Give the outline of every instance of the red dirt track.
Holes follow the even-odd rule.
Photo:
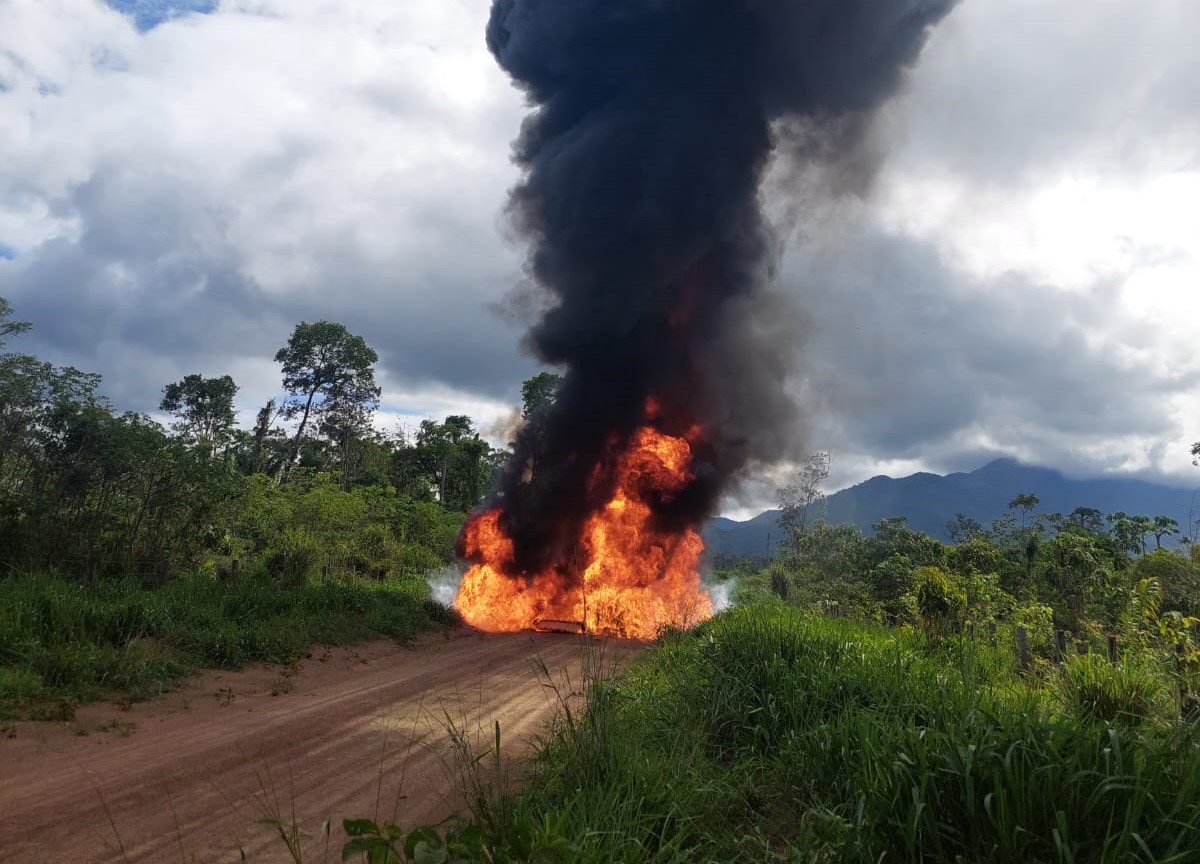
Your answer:
[[[595,645],[589,657],[607,671],[641,647],[637,642],[587,641],[561,634],[486,635],[463,629],[423,636],[409,649],[384,640],[343,649],[319,649],[295,667],[258,667],[238,672],[209,672],[157,700],[126,707],[98,703],[82,708],[73,722],[11,724],[0,736],[0,864],[135,862],[291,862],[284,844],[258,821],[274,811],[297,823],[305,836],[304,862],[340,861],[343,817],[395,818],[404,827],[436,821],[463,810],[446,767],[449,757],[446,715],[488,745],[499,720],[505,757],[521,756],[553,715],[558,695],[536,668],[540,659],[561,693],[579,692],[586,645]],[[327,857],[318,836],[326,818],[332,827]]]

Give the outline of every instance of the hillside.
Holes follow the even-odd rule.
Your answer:
[[[960,472],[942,476],[922,472],[903,478],[878,476],[828,496],[825,517],[833,523],[853,523],[866,533],[880,519],[890,516],[906,516],[911,527],[948,541],[945,525],[958,512],[978,520],[985,526],[1007,511],[1007,505],[1018,493],[1031,492],[1040,498],[1039,513],[1067,513],[1079,506],[1090,506],[1107,513],[1120,510],[1132,514],[1167,515],[1187,526],[1195,490],[1174,488],[1132,479],[1073,480],[1052,469],[1025,465],[1010,459],[999,459],[971,472]],[[778,524],[779,510],[770,510],[744,522],[721,518],[714,519],[705,531],[705,542],[713,555],[772,555],[782,535]],[[1200,497],[1195,506],[1200,512]]]

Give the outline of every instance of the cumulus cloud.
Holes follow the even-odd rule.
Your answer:
[[[1084,475],[1127,471],[1173,482],[1192,481],[1187,445],[1200,437],[1200,375],[1194,347],[1200,330],[1200,92],[1200,57],[1192,47],[1200,28],[1200,8],[1184,0],[1043,4],[1025,0],[977,0],[959,5],[930,41],[905,91],[875,130],[884,163],[869,197],[809,214],[786,260],[782,284],[805,304],[816,325],[801,394],[817,409],[814,445],[835,451],[835,480],[847,483],[878,472],[972,469],[991,456],[1010,455]]]
[[[0,291],[37,329],[24,346],[48,359],[102,372],[120,408],[152,409],[163,384],[190,372],[235,375],[245,415],[278,390],[272,355],[299,320],[340,320],[380,350],[387,425],[450,412],[473,413],[483,426],[506,415],[536,363],[519,352],[520,323],[492,309],[522,277],[522,257],[501,220],[505,193],[516,177],[508,155],[523,112],[520,99],[482,46],[488,0],[335,3],[312,0],[0,0]],[[799,177],[782,171],[767,194],[796,229],[782,263],[779,290],[801,308],[805,376],[797,385],[815,446],[834,450],[835,482],[853,482],[880,471],[970,469],[992,455],[1012,455],[1086,475],[1123,471],[1182,481],[1192,474],[1186,445],[1199,438],[1200,237],[1200,7],[1191,0],[1061,0],[973,0],[960,4],[933,36],[902,93],[874,129],[880,168],[874,188],[827,208],[797,207]],[[772,480],[767,470],[745,490],[744,504],[768,503]]]
[[[341,320],[379,350],[389,401],[409,412],[415,396],[441,388],[436,406],[490,403],[514,394],[533,364],[513,350],[519,332],[488,309],[517,277],[519,255],[495,224],[512,175],[507,144],[519,121],[520,102],[481,49],[480,25],[486,3],[396,4],[383,0],[347,6],[310,1],[224,3],[211,14],[180,15],[203,4],[121,4],[131,15],[85,0],[14,0],[0,47],[0,115],[15,122],[16,134],[0,139],[0,240],[12,253],[0,268],[0,292],[37,325],[35,347],[50,356],[106,373],[108,391],[125,407],[151,408],[163,383],[188,371],[223,372],[235,366],[252,376],[242,388],[258,402],[277,389],[278,374],[267,361],[298,320]]]

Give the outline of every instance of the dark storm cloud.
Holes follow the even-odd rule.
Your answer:
[[[1200,373],[1200,360],[1165,366],[1157,349],[1159,335],[1151,324],[1120,320],[1118,291],[1103,284],[1084,292],[1067,292],[1012,274],[977,282],[949,268],[933,246],[861,224],[852,236],[839,235],[835,255],[810,246],[790,255],[780,282],[792,286],[822,286],[813,311],[817,323],[807,357],[806,392],[819,395],[819,444],[854,459],[869,454],[876,461],[913,460],[944,468],[970,454],[1026,453],[1035,448],[1041,461],[1071,469],[1085,468],[1090,449],[1121,439],[1173,441],[1185,433],[1163,406]]]

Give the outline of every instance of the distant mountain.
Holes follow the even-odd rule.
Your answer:
[[[988,526],[992,520],[1008,512],[1007,503],[1020,493],[1031,492],[1041,499],[1036,512],[1066,514],[1080,506],[1094,507],[1105,513],[1123,511],[1132,515],[1168,515],[1186,528],[1195,496],[1195,518],[1200,518],[1200,498],[1193,490],[1168,487],[1133,479],[1072,480],[1051,469],[1024,465],[1012,459],[998,459],[972,472],[944,475],[919,473],[900,479],[880,475],[828,496],[825,507],[829,523],[852,523],[868,534],[872,525],[887,516],[906,516],[909,526],[947,542],[946,523],[960,512]],[[743,523],[725,518],[713,519],[703,532],[708,549],[714,555],[773,555],[783,533],[778,524],[780,510],[769,510]]]

